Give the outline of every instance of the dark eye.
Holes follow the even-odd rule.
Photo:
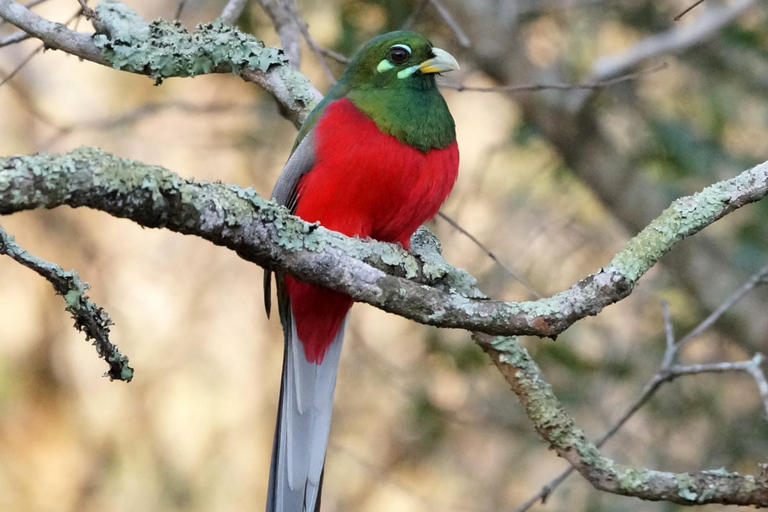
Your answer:
[[[394,64],[401,64],[405,62],[410,57],[411,53],[411,49],[407,45],[401,44],[396,44],[389,48],[388,53],[389,60]]]

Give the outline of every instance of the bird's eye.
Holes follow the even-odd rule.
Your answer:
[[[411,49],[407,45],[401,44],[396,44],[389,48],[388,53],[389,60],[394,64],[401,64],[408,60],[411,54]]]

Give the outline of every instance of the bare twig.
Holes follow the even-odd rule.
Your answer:
[[[230,25],[236,24],[247,4],[249,0],[229,0],[225,6],[219,18],[226,23]]]
[[[764,360],[764,356],[760,353],[756,354],[752,360],[752,364],[747,367],[746,370],[753,378],[756,382],[760,396],[764,406],[766,414],[766,419],[768,419],[768,381],[765,374],[762,370],[762,364]]]
[[[65,271],[59,266],[36,257],[27,252],[16,244],[13,237],[9,235],[0,227],[0,254],[7,255],[19,263],[39,274],[52,284],[57,294],[63,296],[66,303],[66,309],[72,316],[75,321],[75,327],[86,334],[86,340],[92,340],[99,356],[109,364],[110,370],[104,375],[113,380],[121,380],[129,383],[133,377],[133,370],[128,364],[128,357],[121,354],[118,348],[109,341],[110,326],[113,324],[105,310],[91,302],[85,292],[89,289],[89,285],[81,281],[78,275],[73,271]]]
[[[664,381],[671,381],[681,376],[694,375],[705,373],[743,372],[747,373],[754,379],[757,386],[761,401],[766,413],[766,418],[768,421],[768,382],[761,368],[764,358],[763,353],[756,353],[751,360],[739,362],[725,362],[706,364],[678,365],[670,367],[663,375]]]
[[[676,344],[676,340],[674,332],[674,328],[667,300],[662,300],[662,311],[665,327],[665,336],[666,346],[661,365],[661,369],[666,369],[671,365],[678,350]]]
[[[319,46],[318,44],[318,50],[325,56],[335,60],[340,63],[345,64],[349,63],[350,58],[342,54],[325,47]]]
[[[260,5],[271,20],[274,27],[280,38],[284,53],[289,62],[294,68],[298,69],[300,64],[300,48],[299,44],[300,40],[301,29],[295,16],[292,13],[296,10],[291,8],[294,4],[294,0],[259,0]]]
[[[679,14],[675,16],[674,21],[678,21],[689,12],[699,5],[705,1],[703,0],[697,0],[697,1],[688,7]]]
[[[168,101],[144,104],[118,115],[97,119],[87,120],[67,125],[55,125],[58,130],[54,136],[39,145],[38,150],[44,151],[63,137],[73,132],[83,130],[109,130],[133,124],[165,110],[174,109],[183,111],[192,114],[205,114],[234,112],[243,113],[253,111],[253,105],[238,103],[220,103],[198,104],[180,101]]]
[[[314,39],[309,31],[308,24],[302,20],[294,6],[288,6],[304,38],[311,50],[316,57],[328,81],[332,84],[336,84],[336,79],[332,71],[325,60],[325,55],[321,47]]]
[[[37,53],[38,54],[45,46],[45,44],[39,46],[34,50],[18,64],[16,68],[14,69],[0,80],[0,87],[7,83],[31,61]],[[77,11],[65,24],[66,27],[73,21],[79,18],[81,11]],[[78,0],[82,2],[84,0]]]
[[[647,37],[628,49],[615,54],[597,59],[593,65],[591,76],[597,82],[621,75],[646,60],[669,53],[677,53],[709,40],[717,32],[732,22],[747,10],[756,4],[756,0],[736,0],[728,4],[711,8],[704,13],[692,24],[676,27],[667,31]]]
[[[428,0],[431,5],[433,6],[445,23],[453,33],[461,46],[467,48],[472,44],[469,38],[440,0]]]
[[[89,20],[98,20],[98,17],[93,9],[88,6],[86,0],[77,0],[81,8],[81,13]]]
[[[36,49],[31,52],[9,73],[0,81],[0,88],[9,81],[29,63],[35,55],[39,53],[44,47],[44,45],[39,45]]]
[[[768,277],[768,264],[755,274],[740,288],[735,292],[703,321],[692,330],[685,336],[676,343],[676,350],[678,351],[693,339],[698,336],[713,324],[727,311],[743,298],[747,293],[760,284],[764,283]]]
[[[440,0],[421,0],[414,8],[402,25],[402,29],[406,30],[411,29],[416,21],[425,9],[427,5],[431,4],[446,25],[452,32],[462,47],[468,48],[471,43],[469,38]]]
[[[639,79],[644,76],[658,72],[667,68],[668,63],[662,63],[653,67],[606,80],[590,82],[570,83],[538,84],[516,85],[509,85],[490,87],[478,87],[466,86],[459,84],[441,84],[442,87],[453,89],[460,91],[479,92],[532,92],[544,90],[559,90],[563,91],[578,90],[593,90],[606,88],[626,82]]]
[[[17,32],[6,37],[0,40],[0,48],[14,44],[15,44],[30,38],[31,36],[25,32]]]
[[[179,0],[175,14],[173,19],[175,20],[179,20],[181,16],[182,12],[186,5],[187,0]]]
[[[404,30],[408,30],[412,28],[414,24],[425,8],[429,3],[430,0],[421,0],[415,7],[406,19],[403,24],[401,28]]]
[[[523,285],[530,294],[536,298],[542,298],[542,295],[538,293],[526,279],[521,276],[517,271],[501,262],[498,257],[479,240],[460,225],[456,221],[446,214],[441,211],[436,215],[445,221],[462,234],[468,238],[489,257],[501,268],[513,278]]]

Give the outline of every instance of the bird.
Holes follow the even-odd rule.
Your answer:
[[[274,187],[271,198],[302,219],[346,235],[394,243],[407,250],[412,233],[437,213],[456,182],[460,162],[454,120],[436,84],[436,75],[460,68],[455,58],[446,51],[433,46],[425,36],[409,31],[397,31],[377,36],[362,47],[350,61],[342,77],[310,113],[300,129],[291,154]],[[284,333],[284,349],[281,386],[268,487],[267,512],[319,512],[320,499],[337,372],[346,324],[353,301],[348,295],[304,282],[276,271],[278,308]],[[266,310],[270,313],[272,272],[266,269],[264,283]]]

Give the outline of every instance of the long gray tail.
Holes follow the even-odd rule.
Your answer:
[[[307,361],[302,344],[298,338],[294,321],[289,313],[288,320],[290,327],[284,324],[285,338],[285,348],[282,373],[281,390],[273,449],[266,512],[319,512],[323,470],[330,428],[334,393],[338,366],[347,319],[343,323],[320,365]]]

